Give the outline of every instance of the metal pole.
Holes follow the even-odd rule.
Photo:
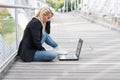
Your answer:
[[[15,18],[16,30],[16,49],[18,49],[18,44],[19,46],[18,42],[19,44],[19,37],[18,24],[18,12],[16,8],[15,9]],[[16,4],[16,0],[15,0],[15,4]]]
[[[62,9],[63,12],[65,12],[65,0],[64,1],[64,7]]]
[[[71,12],[72,10],[72,0],[70,1],[71,5]]]
[[[77,0],[75,0],[75,11],[77,8]]]
[[[81,11],[83,11],[83,0],[81,0]]]
[[[67,0],[66,4],[67,3],[66,7],[67,5],[67,9],[66,12],[68,12],[68,0]]]

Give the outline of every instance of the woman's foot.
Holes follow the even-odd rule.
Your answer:
[[[60,55],[64,55],[62,54],[67,55],[68,53],[68,51],[62,49],[61,46],[58,46],[54,48],[56,53]]]

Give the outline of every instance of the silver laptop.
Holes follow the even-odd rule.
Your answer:
[[[75,61],[79,60],[79,58],[82,46],[83,42],[82,38],[81,40],[80,38],[77,45],[76,53],[75,54],[71,53],[73,54],[69,53],[66,55],[59,55],[58,57],[60,61]]]

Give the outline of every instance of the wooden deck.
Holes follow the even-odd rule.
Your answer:
[[[82,38],[84,40],[82,49],[79,61],[60,61],[56,58],[53,62],[34,62],[26,63],[22,62],[19,60],[15,62],[15,63],[11,68],[6,75],[3,80],[120,80],[120,36],[120,32],[115,31],[108,29],[96,24],[89,22],[86,20],[82,18],[81,18],[79,14],[74,12],[72,13],[56,14],[52,21],[52,31],[51,36],[66,50],[71,51],[74,53],[78,39],[78,38]],[[53,49],[46,45],[44,46],[48,49]]]

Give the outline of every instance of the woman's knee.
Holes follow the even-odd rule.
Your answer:
[[[51,61],[56,58],[56,53],[53,51],[38,51],[35,56],[34,59],[34,60],[41,61]]]
[[[55,59],[57,55],[56,54],[56,53],[52,51],[53,52],[49,52],[49,56],[51,59]]]

